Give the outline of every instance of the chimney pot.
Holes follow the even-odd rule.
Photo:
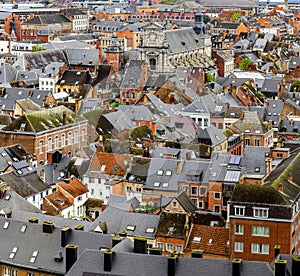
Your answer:
[[[104,271],[108,271],[107,272],[111,271],[112,265],[112,256],[114,252],[111,250],[108,250],[104,251]]]
[[[177,256],[171,256],[173,255],[169,256],[168,257],[168,276],[175,276],[175,272],[176,266]]]
[[[36,223],[37,225],[38,221],[38,218],[34,217],[30,218],[29,219],[29,223]]]
[[[296,276],[300,275],[300,256],[293,256],[292,259],[292,276]]]
[[[112,247],[116,246],[116,245],[122,241],[122,238],[118,237],[114,237],[113,239],[112,237]]]
[[[135,238],[134,239],[134,253],[146,254],[147,252],[147,239],[145,238],[137,237]]]
[[[280,253],[280,247],[282,246],[278,245],[275,245],[274,248],[274,258],[276,258]],[[278,186],[282,188],[281,192],[282,190],[283,192],[283,188],[281,184]],[[279,189],[280,191],[280,188]]]
[[[286,273],[286,268],[287,260],[276,260],[275,263],[275,276],[284,276],[286,275],[285,271]]]
[[[233,259],[232,264],[232,276],[239,276],[241,275],[241,271],[242,261],[241,259]]]
[[[203,258],[203,255],[204,251],[202,250],[193,250],[191,253],[191,257],[194,258]]]
[[[78,225],[74,227],[75,230],[79,230],[83,231],[84,230],[84,226],[81,224]]]
[[[45,220],[43,223],[43,233],[47,233],[51,234],[53,232],[54,226],[53,221],[49,220]]]
[[[78,246],[74,245],[69,245],[69,244],[65,246],[66,256],[66,271],[67,273],[76,261],[77,259],[77,252]]]
[[[162,255],[162,249],[160,248],[150,248],[149,253],[151,255]]]
[[[65,227],[61,229],[61,246],[64,247],[67,245],[68,239],[69,236],[71,232],[71,228],[69,227]]]

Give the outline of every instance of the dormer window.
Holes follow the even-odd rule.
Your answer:
[[[268,210],[270,209],[266,208],[253,207],[253,216],[255,217],[264,218],[268,218]]]
[[[245,214],[245,206],[234,206],[234,212],[235,216],[244,216]]]

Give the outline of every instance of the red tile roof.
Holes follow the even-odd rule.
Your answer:
[[[59,191],[58,191],[54,193],[46,196],[43,198],[47,200],[58,210],[63,210],[72,205],[72,201],[71,203],[68,198],[67,198]]]
[[[194,224],[192,231],[186,250],[188,252],[195,250],[203,250],[205,254],[217,255],[228,256],[229,254],[229,247],[227,244],[229,240],[229,229],[218,227],[199,225]],[[211,244],[208,244],[211,238]],[[202,239],[199,241],[200,237]]]
[[[64,190],[73,197],[75,198],[79,196],[88,192],[89,191],[88,188],[77,179],[75,177],[71,177],[73,178],[70,178],[69,183],[63,181],[57,184],[58,187]]]
[[[89,171],[100,172],[107,174],[124,176],[126,173],[126,167],[130,162],[130,156],[126,155],[116,154],[112,153],[96,152],[92,160]]]

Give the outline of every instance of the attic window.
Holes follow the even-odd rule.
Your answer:
[[[103,172],[104,172],[104,171],[106,167],[106,165],[102,165],[100,171]]]
[[[209,240],[208,244],[211,245],[213,240],[212,238],[210,239]]]
[[[30,259],[30,263],[34,263],[38,254],[38,252],[36,249],[35,252],[34,250]]]
[[[78,72],[75,74],[79,75],[82,73],[80,72]]]
[[[172,233],[176,230],[175,229],[172,225],[170,228],[169,226],[168,232]]]
[[[154,182],[153,186],[155,187],[159,187],[160,186],[160,182]]]
[[[152,227],[148,227],[146,230],[146,233],[153,234],[155,230],[156,229]]]
[[[4,99],[7,99],[8,95],[7,93],[5,96],[4,94]]]
[[[126,229],[126,230],[130,231],[134,231],[136,227],[135,225],[128,225]]]
[[[65,82],[65,80],[61,80],[61,84],[64,84]]]
[[[17,172],[20,176],[23,172],[21,170],[17,170]]]
[[[37,99],[40,99],[41,95],[37,95]]]
[[[163,175],[163,170],[158,170],[157,173],[157,175],[161,175],[159,176]]]
[[[255,132],[256,134],[260,134],[262,132],[260,130],[256,130]]]
[[[193,242],[201,242],[201,237],[197,237],[197,236],[193,238]]]
[[[250,133],[250,131],[251,130],[247,129],[246,128],[245,133]]]
[[[9,200],[11,196],[12,195],[6,195],[5,198],[5,200]]]
[[[169,184],[169,183],[166,182],[162,184],[163,189],[164,188],[167,188]]]
[[[9,222],[8,221],[4,223],[3,228],[3,229],[7,229],[9,226]]]
[[[260,172],[260,168],[259,167],[255,167],[255,172]]]
[[[14,258],[17,251],[18,251],[18,247],[13,247],[12,251],[9,256],[10,259],[13,259]]]
[[[29,171],[32,171],[33,170],[32,167],[27,167],[28,172]]]
[[[22,91],[20,91],[19,90],[18,95],[22,95]]]
[[[4,152],[1,153],[1,154],[3,157],[8,155]]]
[[[27,225],[22,225],[21,230],[19,230],[23,233],[26,231]]]
[[[165,174],[167,176],[171,176],[172,175],[172,171],[171,170],[167,170]]]

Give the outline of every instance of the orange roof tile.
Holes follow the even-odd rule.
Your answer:
[[[77,178],[74,177],[70,178],[69,183],[65,182],[66,180],[59,183],[57,185],[68,193],[75,198],[89,191],[87,187],[83,184],[77,179]]]
[[[50,202],[57,210],[63,210],[72,205],[72,204],[60,191],[56,191],[55,193],[45,196],[44,198]]]
[[[194,250],[203,250],[207,254],[218,255],[229,256],[229,249],[228,245],[229,237],[229,229],[218,227],[199,225],[194,224],[192,231],[186,250],[190,252]],[[211,244],[210,242],[211,239]]]
[[[126,155],[116,154],[112,153],[96,152],[92,160],[91,165],[89,171],[93,171],[105,173],[105,174],[120,175],[124,176],[126,173],[126,167],[127,165],[130,161],[130,156]]]

